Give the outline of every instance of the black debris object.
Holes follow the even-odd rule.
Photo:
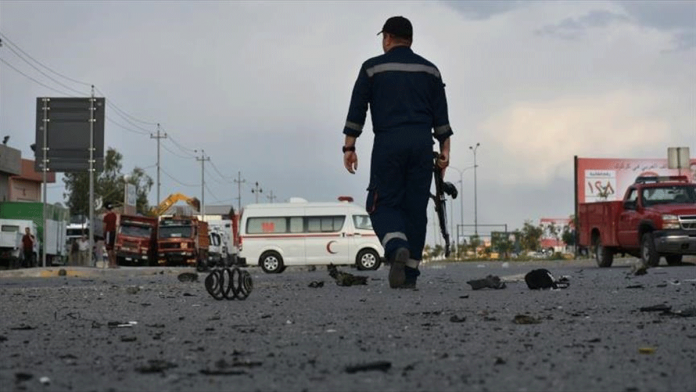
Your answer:
[[[242,370],[232,369],[202,369],[201,368],[200,373],[204,375],[215,376],[227,376],[244,375],[248,373]]]
[[[635,284],[637,285],[630,285],[625,288],[629,289],[643,289],[644,287],[644,286],[640,284]]]
[[[535,269],[525,275],[525,281],[529,289],[535,290],[546,289],[560,289],[569,287],[569,281],[565,276],[557,280],[547,269]]]
[[[2,335],[0,335],[0,342],[3,342],[8,340],[8,338],[6,336]]]
[[[19,325],[21,326],[15,327],[11,327],[10,330],[32,330],[36,329],[36,328],[29,325],[23,324]]]
[[[29,373],[20,372],[16,372],[18,373],[15,373],[15,381],[17,382],[21,382],[31,380],[33,377],[33,375]]]
[[[471,286],[473,290],[477,290],[486,288],[497,289],[502,289],[506,288],[506,284],[497,276],[492,275],[488,275],[486,278],[482,279],[471,280],[466,283]]]
[[[668,312],[670,311],[672,307],[664,304],[659,304],[661,305],[656,305],[644,307],[641,307],[640,310],[642,312]]]
[[[185,272],[180,274],[177,277],[180,282],[185,282],[183,283],[190,282],[197,282],[198,280],[198,273]]]
[[[388,371],[391,367],[391,362],[387,361],[376,361],[357,365],[346,366],[345,370],[347,373],[352,374],[359,372],[370,371],[380,371],[384,372]]]
[[[324,282],[322,281],[312,281],[308,286],[308,287],[313,288],[319,288],[324,286]]]
[[[497,365],[502,365],[506,364],[506,362],[503,358],[497,357],[496,356],[496,360],[494,364]]]
[[[535,324],[539,324],[542,322],[541,321],[531,316],[527,315],[516,315],[513,320],[514,325],[515,324],[522,325]]]
[[[179,366],[175,364],[164,360],[155,359],[153,360],[148,360],[148,364],[142,366],[136,367],[136,371],[147,374],[150,373],[160,373],[166,370],[178,367]]]
[[[460,317],[456,315],[454,315],[450,317],[450,321],[454,323],[461,323],[466,321],[466,317]]]
[[[329,265],[328,268],[329,274],[336,282],[338,286],[367,285],[367,276],[358,276],[338,270],[335,265]]]

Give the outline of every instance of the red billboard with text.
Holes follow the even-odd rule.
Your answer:
[[[576,157],[576,181],[577,203],[588,203],[593,202],[622,200],[626,189],[640,176],[667,176],[686,175],[690,182],[696,182],[696,159],[691,159],[689,168],[679,170],[669,168],[667,159],[628,159],[606,158],[584,158]]]

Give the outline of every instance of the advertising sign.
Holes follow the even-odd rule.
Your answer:
[[[578,203],[622,200],[626,189],[640,176],[667,176],[686,175],[690,182],[696,182],[696,159],[691,159],[689,168],[682,169],[670,169],[668,159],[629,159],[607,158],[582,158],[576,157],[576,175],[577,181],[576,185],[577,199]]]

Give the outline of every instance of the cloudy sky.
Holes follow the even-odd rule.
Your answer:
[[[138,165],[156,179],[156,141],[150,137],[159,122],[169,138],[161,141],[161,198],[175,191],[201,198],[201,149],[211,160],[205,164],[205,204],[237,204],[238,185],[234,180],[241,177],[241,204],[268,202],[272,191],[278,202],[294,196],[314,201],[334,200],[338,195],[350,195],[364,205],[372,140],[371,125],[358,141],[359,169],[357,175],[349,175],[342,166],[342,130],[353,84],[362,61],[381,53],[381,40],[376,34],[388,16],[404,15],[414,23],[414,50],[439,66],[447,86],[451,125],[455,132],[452,141],[452,167],[446,177],[462,187],[463,197],[453,203],[454,222],[474,223],[474,155],[468,147],[480,143],[477,153],[477,215],[479,224],[507,224],[510,230],[543,217],[566,217],[573,213],[573,157],[620,158],[666,158],[667,146],[688,146],[696,156],[696,1],[454,2],[443,1],[375,2],[322,1],[214,2],[0,1],[0,32],[5,43],[0,49],[0,134],[12,136],[9,144],[31,159],[30,145],[35,139],[35,97],[88,95],[92,83],[107,100],[106,145],[123,153],[125,172]],[[63,186],[59,183],[50,188],[49,201],[61,201]],[[257,181],[262,193],[251,193]],[[154,187],[149,200],[158,203]]]

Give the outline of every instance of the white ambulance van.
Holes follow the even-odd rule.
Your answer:
[[[258,265],[267,273],[282,273],[287,266],[328,265],[353,265],[362,270],[376,270],[381,264],[384,250],[372,228],[371,221],[365,209],[352,203],[352,198],[341,197],[338,202],[311,202],[298,198],[291,198],[287,203],[252,204],[245,207],[242,212],[240,227],[240,264]]]

